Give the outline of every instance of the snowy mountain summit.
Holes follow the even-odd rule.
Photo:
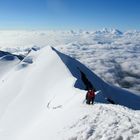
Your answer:
[[[108,29],[109,28],[104,28],[101,30],[95,31],[96,34],[109,34],[119,36],[119,35],[123,35],[123,31],[122,33],[120,30],[112,28]]]
[[[60,52],[54,48],[48,46],[38,50],[31,50],[26,56],[21,59],[17,58],[12,61],[0,59],[1,64],[6,64],[6,67],[0,71],[0,139],[5,140],[44,140],[48,139],[55,140],[90,140],[99,139],[106,140],[110,139],[114,140],[123,139],[132,139],[137,140],[140,136],[140,123],[139,118],[140,112],[135,110],[140,110],[140,98],[139,94],[133,93],[111,85],[105,82],[85,66],[76,60]],[[97,91],[95,103],[92,107],[84,103],[86,91],[89,87],[93,88]],[[2,72],[5,68],[6,72]],[[111,105],[113,101],[115,105]]]

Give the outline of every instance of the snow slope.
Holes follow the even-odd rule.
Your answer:
[[[8,70],[10,71],[0,79],[0,139],[5,140],[41,140],[47,140],[45,139],[58,140],[88,140],[99,139],[106,140],[111,139],[113,140],[130,139],[138,140],[140,136],[140,123],[139,119],[140,111],[135,111],[119,105],[108,104],[105,98],[109,96],[111,98],[117,103],[126,106],[136,109],[140,109],[140,104],[134,100],[140,101],[139,95],[114,87],[106,83],[88,69],[82,64],[66,55],[61,53],[55,49],[49,46],[37,51],[32,50],[19,64],[15,64],[15,68]],[[89,106],[84,103],[85,94],[86,94],[84,82],[81,79],[81,71],[82,71],[93,85],[96,90],[102,90],[97,95],[95,100],[96,102],[94,106]],[[121,100],[125,98],[125,100]]]

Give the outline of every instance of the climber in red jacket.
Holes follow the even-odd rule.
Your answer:
[[[93,89],[89,89],[86,95],[86,103],[88,104],[92,103],[93,105],[95,97],[95,93]]]

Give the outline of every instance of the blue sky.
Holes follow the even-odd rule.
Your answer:
[[[140,29],[140,0],[0,0],[0,29],[100,29],[104,27],[113,28],[117,28],[122,30],[135,29]]]

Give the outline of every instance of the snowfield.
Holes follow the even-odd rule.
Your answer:
[[[139,140],[140,136],[140,122],[139,118],[140,114],[140,74],[139,76],[140,67],[139,63],[140,57],[139,53],[140,51],[140,32],[136,31],[131,31],[123,33],[118,30],[110,29],[112,30],[102,29],[104,30],[91,32],[79,31],[0,31],[0,46],[2,51],[0,53],[0,140],[44,140],[48,139],[53,140]],[[94,105],[86,105],[85,101],[86,89],[85,91],[86,85],[83,80],[83,74],[97,91]],[[115,102],[115,106],[106,100],[110,99]],[[123,87],[127,89],[119,88]]]

